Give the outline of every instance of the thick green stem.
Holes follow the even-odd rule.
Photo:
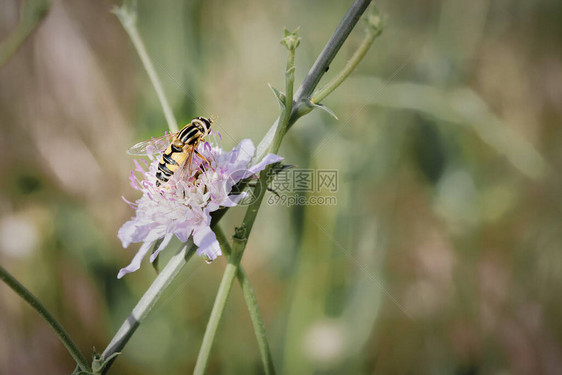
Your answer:
[[[135,48],[152,83],[164,112],[170,132],[178,132],[178,127],[177,122],[174,116],[171,108],[164,93],[161,82],[157,75],[151,60],[147,53],[143,42],[138,32],[136,25],[136,10],[131,1],[126,1],[121,7],[115,7],[113,11],[119,19],[121,23],[131,39]]]
[[[17,26],[7,38],[0,43],[0,67],[3,67],[6,63],[17,51],[25,41],[33,32],[48,13],[51,5],[49,1],[45,0],[28,0],[23,3],[21,12],[20,13],[20,20]]]
[[[272,357],[265,330],[265,325],[258,305],[256,296],[253,288],[242,265],[241,264],[238,268],[237,278],[242,290],[252,323],[258,344],[262,361],[266,375],[275,375],[275,370]],[[216,236],[226,257],[229,259],[232,252],[232,249],[222,229],[218,225],[215,229]]]
[[[76,362],[82,371],[92,371],[87,361],[69,335],[62,326],[47,309],[37,298],[9,273],[2,267],[0,265],[0,279],[3,281],[16,293],[33,308],[34,308],[53,330],[59,338],[72,357]]]

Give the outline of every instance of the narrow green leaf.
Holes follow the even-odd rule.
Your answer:
[[[333,110],[332,110],[328,107],[322,104],[314,104],[312,105],[316,108],[318,108],[326,112],[331,115],[334,119],[339,120],[339,119],[336,115]]]
[[[117,352],[112,354],[106,358],[105,358],[101,355],[94,352],[93,360],[92,365],[92,370],[94,375],[102,374],[103,371],[110,362],[121,353]]]
[[[268,83],[269,88],[271,89],[278,101],[282,109],[286,108],[285,107],[285,102],[286,98],[285,94],[280,91]]]

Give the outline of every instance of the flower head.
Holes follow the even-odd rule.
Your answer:
[[[142,192],[142,197],[134,203],[126,202],[136,210],[136,215],[119,229],[118,236],[124,247],[137,242],[143,243],[131,262],[128,266],[120,270],[118,278],[139,269],[142,260],[156,241],[162,240],[150,257],[152,263],[161,251],[166,247],[174,235],[184,243],[192,236],[193,242],[198,248],[197,253],[209,262],[222,254],[219,244],[211,228],[211,213],[219,208],[236,206],[246,195],[245,193],[234,195],[231,188],[239,182],[261,171],[269,164],[279,162],[282,158],[274,154],[268,154],[258,164],[250,165],[256,149],[250,139],[244,139],[231,152],[226,152],[217,146],[213,147],[207,142],[200,144],[197,151],[210,162],[210,166],[195,154],[190,166],[180,167],[167,183],[157,186],[156,172],[160,158],[150,155],[151,163],[135,161],[136,167],[131,173],[130,180],[132,187]]]

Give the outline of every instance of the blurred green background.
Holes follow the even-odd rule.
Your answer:
[[[300,168],[338,169],[337,205],[284,206],[263,204],[243,260],[263,313],[276,367],[283,374],[554,374],[562,372],[562,198],[560,194],[562,94],[562,2],[511,0],[377,1],[378,8],[389,17],[387,26],[355,73],[325,103],[339,116],[339,122],[319,110],[301,119],[286,137],[280,154]],[[0,72],[0,262],[48,306],[88,356],[94,346],[101,351],[156,275],[146,261],[140,271],[117,280],[117,271],[128,263],[139,245],[122,250],[116,231],[134,213],[120,198],[139,198],[127,181],[134,160],[124,153],[131,144],[166,131],[165,120],[153,89],[128,38],[111,9],[111,1],[54,1],[46,20]],[[139,3],[138,26],[180,124],[200,115],[214,115],[227,150],[244,137],[258,143],[278,114],[278,105],[266,83],[282,88],[286,51],[279,43],[283,28],[300,27],[302,42],[297,52],[296,78],[300,82],[352,1],[169,1]],[[111,374],[184,374],[192,371],[225,262],[223,257],[209,266],[196,256],[184,269],[117,360]],[[71,374],[75,364],[47,325],[4,284],[0,288],[0,374]],[[263,368],[240,288],[235,284],[211,357],[210,374],[261,374]],[[0,41],[6,38],[17,23],[21,1],[3,0],[0,6]],[[336,75],[364,36],[360,23],[342,49],[325,78]],[[222,225],[228,234],[240,220],[244,208],[230,210]]]

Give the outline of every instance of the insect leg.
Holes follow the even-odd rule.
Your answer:
[[[194,151],[197,155],[199,157],[204,161],[208,164],[207,165],[211,168],[211,170],[215,171],[213,167],[211,165],[210,161],[207,159],[200,153],[195,149],[194,150]]]

